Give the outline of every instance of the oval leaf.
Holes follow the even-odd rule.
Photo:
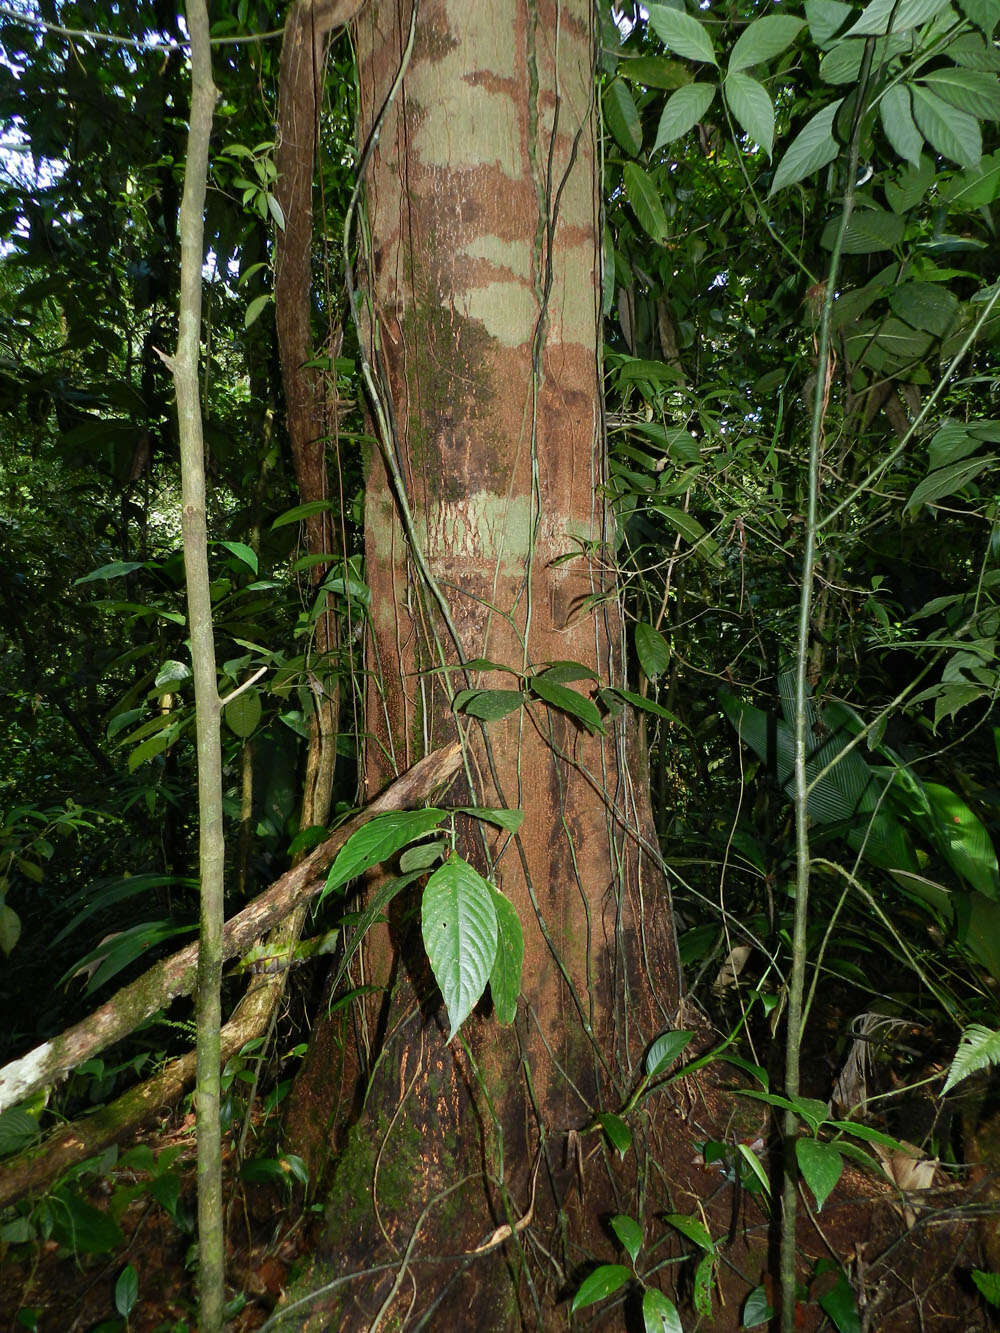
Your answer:
[[[667,220],[659,194],[646,172],[634,162],[627,162],[622,170],[626,196],[640,224],[654,242],[663,243],[667,237],[668,229]]]
[[[634,155],[640,151],[642,146],[642,129],[635,103],[627,86],[618,78],[608,88],[604,95],[603,106],[606,124],[616,140],[625,152]]]
[[[758,82],[744,73],[730,72],[724,83],[724,91],[727,103],[734,117],[750,139],[764,150],[769,158],[772,154],[775,118],[774,108],[766,89]]]
[[[532,677],[528,682],[533,692],[548,705],[572,716],[583,724],[590,732],[603,734],[604,730],[600,713],[592,700],[576,691],[548,679],[545,674]]]
[[[646,1073],[649,1078],[654,1078],[665,1072],[689,1043],[694,1034],[692,1031],[666,1031],[656,1039],[649,1050],[646,1061]]]
[[[987,456],[968,459],[934,471],[917,486],[906,503],[904,513],[911,514],[921,506],[958,492],[987,466],[996,461],[996,456]]]
[[[260,721],[262,713],[262,706],[259,690],[251,689],[237,696],[226,705],[224,712],[226,723],[236,736],[245,739],[252,735]]]
[[[734,46],[729,60],[728,69],[730,74],[769,60],[779,54],[789,46],[804,25],[804,21],[795,17],[780,15],[768,15],[752,22],[744,29]]]
[[[619,1241],[628,1254],[634,1266],[642,1246],[643,1236],[641,1228],[632,1218],[626,1215],[617,1215],[611,1219],[610,1225]]]
[[[663,44],[679,56],[694,60],[717,64],[712,42],[706,29],[692,17],[682,11],[659,4],[648,4],[647,9],[650,24]]]
[[[631,1278],[631,1271],[623,1265],[601,1265],[584,1280],[573,1299],[571,1313],[604,1299],[618,1291]]]
[[[607,1112],[599,1115],[598,1120],[611,1143],[618,1152],[623,1159],[632,1142],[632,1134],[624,1120],[616,1114]]]
[[[636,650],[643,673],[651,680],[655,680],[669,665],[671,656],[670,649],[663,635],[651,625],[639,621],[634,628],[634,638]]]
[[[796,1141],[796,1158],[803,1177],[815,1197],[817,1212],[821,1211],[822,1207],[839,1180],[843,1169],[843,1157],[835,1146],[810,1138],[801,1138]]]
[[[897,33],[923,23],[943,8],[949,0],[872,0],[855,23],[848,31],[849,36],[881,35],[891,31]]]
[[[481,996],[491,973],[497,952],[498,924],[490,885],[464,860],[454,855],[431,876],[424,891],[421,912],[422,936],[429,961],[446,1006],[450,1024],[449,1042]]]
[[[963,166],[973,166],[982,157],[982,141],[978,123],[974,117],[950,105],[917,83],[912,89],[914,117],[921,132],[938,152]]]
[[[519,709],[524,702],[524,695],[519,691],[501,689],[487,690],[466,689],[456,693],[452,705],[455,712],[463,712],[473,717],[488,721],[497,720]]]
[[[5,956],[9,956],[17,944],[21,933],[21,922],[17,913],[9,905],[5,904],[0,909],[0,950]]]
[[[645,1333],[683,1333],[683,1327],[678,1313],[673,1303],[656,1288],[647,1287],[643,1295],[642,1312]]]
[[[715,85],[706,83],[691,83],[679,89],[668,98],[661,115],[653,152],[665,144],[683,136],[703,117],[715,96]]]
[[[898,84],[887,89],[879,105],[879,112],[885,134],[894,150],[903,158],[915,166],[919,165],[923,143],[923,139],[913,119],[909,90],[905,86]]]
[[[840,148],[833,134],[833,123],[843,99],[837,101],[818,112],[810,119],[792,142],[775,171],[769,196],[788,185],[795,183],[826,165],[835,158]]]
[[[329,873],[323,895],[339,889],[365,871],[383,862],[408,843],[435,828],[447,817],[447,811],[435,807],[412,811],[393,811],[378,815],[353,834],[341,849]]]
[[[115,1285],[114,1296],[115,1307],[117,1311],[123,1318],[127,1319],[136,1305],[138,1294],[138,1276],[135,1268],[130,1264],[124,1268]]]

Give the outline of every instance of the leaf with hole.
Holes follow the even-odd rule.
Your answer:
[[[713,101],[716,89],[714,84],[702,83],[691,83],[679,89],[668,98],[661,115],[653,148],[654,152],[666,144],[684,136],[701,120]]]
[[[683,1327],[677,1310],[673,1303],[656,1288],[647,1287],[643,1295],[642,1308],[644,1333],[683,1333]]]
[[[421,910],[421,929],[427,956],[447,1010],[450,1025],[449,1042],[480,998],[490,977],[497,950],[498,927],[491,886],[463,859],[454,855],[432,874],[424,891]]]
[[[769,193],[769,197],[784,187],[796,183],[831,162],[839,151],[839,146],[833,134],[833,124],[843,99],[837,101],[819,111],[810,119],[792,142],[776,168]]]
[[[713,64],[717,63],[711,39],[705,27],[685,12],[659,4],[650,4],[646,7],[649,22],[660,41],[670,50],[684,58]]]

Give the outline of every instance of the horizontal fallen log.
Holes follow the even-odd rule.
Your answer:
[[[0,1069],[0,1111],[20,1102],[40,1088],[57,1082],[85,1060],[123,1038],[176,997],[194,992],[199,947],[195,942],[159,963],[121,990],[85,1019]],[[346,841],[376,814],[410,808],[455,775],[460,765],[460,745],[456,741],[423,758],[358,813],[338,828],[335,833],[226,923],[223,936],[223,960],[240,955],[275,925],[316,894],[322,886],[325,873]]]

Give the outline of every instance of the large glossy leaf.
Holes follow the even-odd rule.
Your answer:
[[[667,100],[662,112],[653,148],[654,152],[665,144],[683,136],[701,120],[708,109],[715,95],[715,85],[707,83],[691,83],[675,91]]]
[[[815,114],[807,123],[792,142],[776,168],[769,193],[771,195],[788,185],[796,183],[831,162],[839,152],[839,146],[833,134],[833,124],[842,98]]]
[[[574,1296],[571,1307],[571,1314],[616,1293],[632,1276],[630,1268],[622,1265],[602,1265],[593,1271],[583,1282]]]
[[[724,93],[731,112],[739,125],[753,142],[760,146],[770,159],[773,147],[775,116],[774,107],[764,86],[746,74],[730,71],[724,83]]]
[[[516,911],[508,899],[490,884],[491,895],[497,919],[497,941],[496,952],[489,978],[491,994],[496,1015],[501,1024],[510,1025],[515,1021],[518,996],[520,992],[524,949],[522,928]]]
[[[685,12],[659,4],[650,4],[646,7],[650,24],[660,40],[666,47],[684,58],[713,64],[717,63],[711,39],[705,27]]]
[[[453,855],[429,879],[423,894],[421,913],[422,936],[429,961],[446,1006],[450,1025],[449,1042],[480,998],[490,977],[497,951],[498,925],[491,887],[469,863]]]
[[[803,20],[789,15],[768,15],[753,21],[744,28],[734,45],[728,64],[729,74],[746,69],[769,60],[783,51],[794,41],[804,24]]]
[[[996,851],[985,827],[964,801],[946,786],[924,781],[923,787],[937,822],[940,841],[944,855],[955,872],[986,897],[996,900],[1000,897],[1000,875]]]
[[[382,863],[411,841],[437,827],[448,815],[445,809],[427,808],[422,810],[389,812],[376,816],[351,836],[338,854],[329,873],[323,895],[339,890],[352,880],[374,866]]]
[[[686,1047],[694,1035],[693,1031],[671,1030],[664,1033],[653,1042],[646,1059],[646,1073],[648,1078],[655,1078],[666,1072]]]
[[[530,678],[528,683],[533,693],[551,707],[568,714],[578,720],[591,732],[603,734],[604,729],[599,710],[591,699],[574,690],[547,678],[547,674],[543,673]]]

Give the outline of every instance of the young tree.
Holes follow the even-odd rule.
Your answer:
[[[482,1004],[452,1039],[426,960],[418,918],[405,894],[367,944],[358,980],[371,987],[345,1043],[315,1042],[312,1087],[329,1083],[332,1052],[345,1050],[330,1247],[341,1270],[398,1257],[415,1236],[423,1253],[480,1254],[476,1261],[419,1270],[416,1301],[443,1328],[449,1308],[468,1325],[501,1329],[523,1317],[542,1324],[583,1252],[573,1245],[595,1226],[604,1192],[592,1162],[598,1113],[620,1109],[635,1086],[648,1043],[676,1022],[679,982],[668,895],[654,847],[644,760],[617,687],[624,685],[624,643],[614,568],[615,534],[604,491],[606,462],[599,365],[600,229],[593,66],[596,37],[590,0],[487,0],[473,7],[450,0],[396,1],[366,7],[358,25],[361,127],[365,156],[364,294],[356,302],[378,448],[366,476],[366,553],[371,596],[366,782],[372,792],[459,730],[464,742],[465,778],[445,802],[524,810],[519,835],[459,816],[457,846],[499,889],[500,952],[518,953],[508,902],[523,928],[523,972],[513,1031],[495,972],[492,1013]],[[337,1309],[337,1327],[368,1326],[374,1310],[414,1300],[409,1284],[377,1270],[369,1291],[354,1289]],[[458,893],[453,918],[422,929],[443,931],[453,945],[456,994],[476,970],[477,934]]]

